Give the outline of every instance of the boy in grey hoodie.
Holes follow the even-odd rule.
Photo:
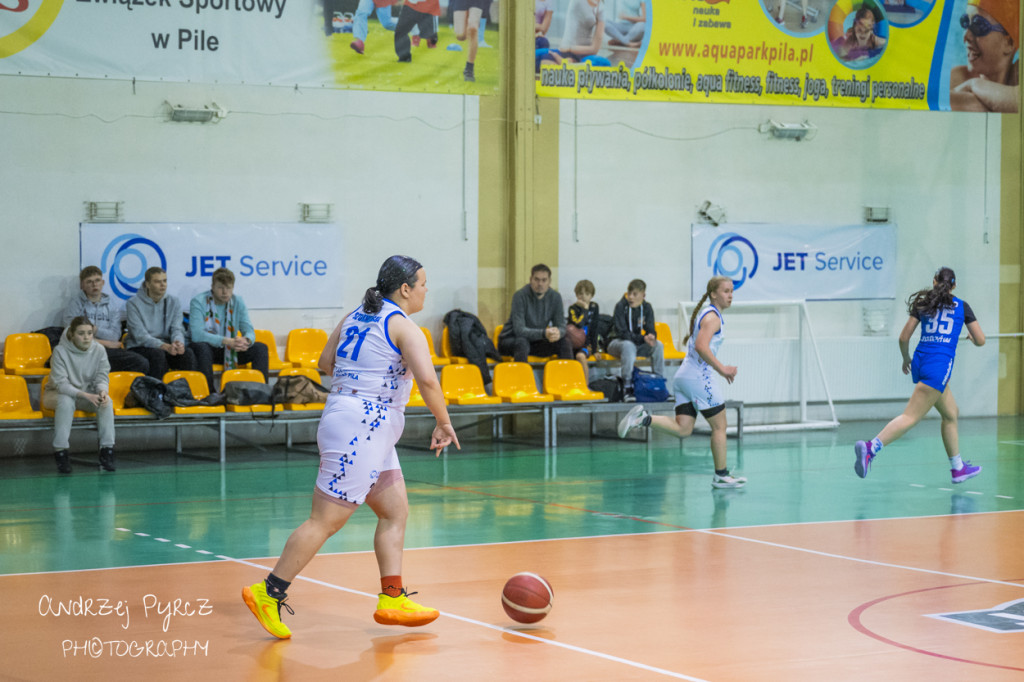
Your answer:
[[[148,361],[140,355],[126,350],[121,342],[122,330],[122,322],[125,318],[125,312],[122,305],[103,291],[104,282],[102,270],[95,266],[87,266],[80,271],[80,290],[63,311],[63,324],[66,328],[75,317],[83,316],[92,322],[95,327],[94,342],[103,347],[106,352],[111,371],[148,372]]]
[[[114,419],[112,402],[108,394],[109,380],[109,364],[103,347],[94,341],[94,327],[88,319],[80,316],[73,319],[54,350],[50,361],[51,369],[42,397],[43,408],[55,411],[55,420],[53,444],[58,472],[71,473],[69,457],[69,440],[74,411],[79,410],[96,413],[99,436],[99,464],[105,471],[114,471]]]
[[[185,343],[181,303],[173,296],[167,295],[167,272],[160,267],[152,267],[146,270],[143,286],[126,304],[128,331],[126,345],[129,350],[146,358],[149,363],[148,375],[161,380],[169,368],[184,371],[195,371],[197,367],[194,353]]]

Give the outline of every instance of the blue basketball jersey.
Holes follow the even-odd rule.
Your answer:
[[[945,355],[951,357],[955,357],[956,347],[964,324],[977,320],[968,304],[960,299],[954,297],[952,306],[939,309],[932,315],[921,314],[912,311],[911,316],[921,320],[921,336],[915,352]]]
[[[331,384],[332,393],[356,397],[402,409],[407,402],[411,390],[412,378],[405,365],[400,351],[388,335],[387,322],[394,315],[406,316],[398,306],[385,298],[381,311],[372,314],[367,312],[361,307],[349,315],[342,324],[334,365],[334,373]]]

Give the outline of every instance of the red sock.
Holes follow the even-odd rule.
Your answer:
[[[399,597],[402,593],[403,589],[401,576],[385,576],[381,578],[381,592],[391,597]]]

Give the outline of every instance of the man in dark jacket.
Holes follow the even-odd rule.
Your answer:
[[[530,283],[515,292],[512,299],[510,317],[503,327],[498,342],[498,351],[503,355],[510,355],[518,362],[526,362],[529,355],[545,357],[555,355],[563,359],[573,359],[572,345],[566,335],[565,309],[559,292],[550,288],[551,274],[550,268],[542,263],[532,267]]]
[[[632,376],[636,357],[651,357],[653,372],[664,376],[664,354],[663,344],[657,340],[653,308],[645,299],[646,285],[643,280],[635,279],[629,283],[627,293],[617,303],[613,312],[615,338],[608,344],[607,353],[620,359],[621,374],[625,387],[627,396],[632,395]]]

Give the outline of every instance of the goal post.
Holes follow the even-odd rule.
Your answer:
[[[795,385],[786,393],[793,394],[793,399],[754,401],[750,404],[766,407],[797,404],[799,408],[799,421],[758,424],[744,424],[744,432],[788,431],[837,428],[839,423],[805,299],[783,301],[734,301],[727,311],[740,319],[745,313],[769,311],[777,315],[785,311],[795,311],[797,317],[794,360]],[[808,406],[810,399],[810,380],[815,377],[819,379],[831,419],[809,419]],[[678,304],[678,339],[682,340],[689,332],[689,321],[697,303],[681,300]],[[725,350],[731,341],[763,341],[759,336],[738,337],[727,331]],[[770,359],[759,357],[744,362],[757,362]],[[741,364],[739,377],[741,381],[745,373]],[[813,364],[809,364],[808,353],[813,357]],[[745,374],[757,377],[757,372]],[[808,368],[813,376],[808,376]]]

